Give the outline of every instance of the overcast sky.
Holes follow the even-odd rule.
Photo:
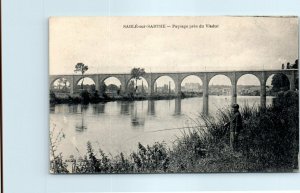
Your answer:
[[[282,63],[293,63],[298,57],[298,18],[262,17],[52,17],[50,21],[49,32],[50,56],[50,74],[74,74],[74,67],[76,63],[81,62],[89,66],[88,73],[129,73],[133,67],[140,67],[145,68],[146,72],[159,72],[166,71],[170,72],[193,71],[240,70],[280,69]],[[123,26],[132,24],[144,25],[165,24],[171,27],[161,29],[146,28],[124,28]],[[178,29],[171,26],[175,25],[195,25],[215,24],[217,28],[210,28]]]

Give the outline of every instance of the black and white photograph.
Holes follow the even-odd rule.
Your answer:
[[[49,170],[51,174],[80,174],[191,173],[298,172],[299,148],[299,111],[298,70],[299,32],[298,17],[294,16],[110,16],[71,17],[58,16],[49,18]]]

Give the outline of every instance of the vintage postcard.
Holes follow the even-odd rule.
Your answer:
[[[186,173],[221,172],[298,172],[299,134],[298,52],[299,48],[298,17],[202,17],[50,17],[49,22],[49,105],[50,174],[71,173],[75,174],[98,173]]]

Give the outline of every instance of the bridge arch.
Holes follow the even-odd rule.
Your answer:
[[[214,75],[209,74],[207,75],[211,75],[205,79],[207,79],[207,83],[205,84],[204,82],[203,99],[203,112],[204,114],[208,114],[208,107],[210,107],[211,112],[215,112],[219,109],[224,107],[224,105],[229,105],[232,101],[230,96],[232,92],[232,81],[231,77],[226,74],[218,73],[212,74]],[[214,97],[216,96],[225,96],[223,97]],[[222,104],[221,106],[219,105]]]
[[[250,73],[244,73],[244,74],[238,77],[236,83],[237,103],[241,105],[246,104],[250,106],[250,107],[254,106],[256,107],[265,105],[266,101],[264,92],[265,88],[265,86],[261,83],[265,81],[260,79],[254,74]],[[257,104],[256,100],[260,95],[260,103],[258,102]]]
[[[116,77],[112,76],[108,76],[110,77],[105,77],[101,82],[102,84],[106,84],[106,86],[111,85],[109,84],[113,84],[117,86],[121,86],[122,84],[120,79]]]
[[[93,80],[93,78],[88,77],[84,77],[79,79],[78,79],[76,83],[77,85],[81,84],[82,81],[83,83],[84,84],[91,85],[92,84],[96,84],[95,80]]]
[[[297,82],[296,81],[298,77],[298,69],[284,69],[286,70],[271,71],[267,71],[266,73],[267,77],[268,77],[273,74],[278,74],[285,75],[288,79],[290,84],[289,88],[290,90],[294,90],[296,89],[296,85],[299,83]]]
[[[115,95],[119,95],[121,90],[124,85],[119,77],[111,75],[112,76],[109,76],[101,77],[99,81],[99,95],[101,96],[106,93],[107,94],[115,96]]]
[[[176,79],[168,75],[162,75],[158,76],[153,80],[154,92],[155,93],[175,93]]]
[[[208,94],[213,95],[230,95],[231,91],[232,81],[229,76],[228,76],[224,74],[217,74],[213,76],[208,80]],[[221,86],[225,86],[227,88],[222,90],[221,90]],[[214,86],[217,87],[217,88],[213,90],[212,90]],[[219,89],[218,86],[220,87]]]
[[[200,77],[196,75],[187,75],[183,77],[179,83],[179,84],[181,87],[181,92],[199,92],[201,91],[203,86],[203,82],[201,78],[202,77]]]
[[[52,88],[53,87],[56,82],[57,84],[57,80],[58,82],[61,78],[61,80],[66,80],[70,85],[72,81],[66,77],[62,76],[61,77],[59,76],[57,77],[56,77],[50,81],[50,88]]]
[[[66,93],[70,94],[71,92],[72,86],[71,81],[64,77],[58,77],[54,79],[53,79],[50,84],[50,90],[53,91],[53,92],[58,94],[59,93]]]
[[[259,96],[260,94],[260,87],[264,85],[261,84],[261,81],[257,76],[253,74],[247,73],[248,74],[243,74],[243,75],[238,77],[236,82],[237,84],[237,95],[250,95]],[[245,88],[240,88],[243,87]]]
[[[83,80],[86,81],[87,79],[89,83],[91,83],[91,79],[95,85],[97,82],[96,78],[94,77],[96,76],[88,75],[84,75],[83,77],[81,76],[73,76],[74,78],[74,84],[75,86],[78,85],[79,82]]]
[[[93,78],[86,76],[84,77],[80,77],[77,81],[76,79],[75,86],[75,91],[78,91],[82,89],[89,90],[95,90],[96,82]],[[81,88],[81,84],[83,83],[83,88]]]
[[[130,90],[132,86],[133,87],[135,88],[137,85],[138,89],[137,87],[137,93],[142,94],[142,93],[149,94],[150,92],[150,85],[148,81],[145,77],[140,77],[140,79],[136,81],[132,76],[131,79],[130,77],[126,84],[126,89],[129,90]]]
[[[237,84],[239,80],[240,81],[244,82],[244,80],[243,80],[245,76],[250,78],[252,80],[258,80],[260,85],[261,83],[262,85],[263,79],[263,78],[261,74],[262,73],[250,72],[239,72],[237,73],[236,74],[236,82]]]
[[[73,80],[71,76],[64,76],[57,75],[55,76],[50,77],[49,86],[50,90],[51,90],[55,92],[63,92],[71,94],[73,94],[73,89],[74,85],[73,84]],[[57,81],[60,80],[60,79],[64,81],[62,82],[66,81],[66,85],[63,86],[67,86],[67,89],[59,90],[61,89],[57,90],[54,87]],[[65,83],[60,83],[63,84]]]
[[[229,73],[208,73],[207,76],[207,81],[209,85],[211,81],[211,80],[215,78],[216,77],[222,77],[226,78],[225,77],[229,79],[231,85],[234,80],[234,78],[233,74]]]

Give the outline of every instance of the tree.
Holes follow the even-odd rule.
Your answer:
[[[83,89],[84,75],[84,73],[88,70],[88,66],[82,63],[77,63],[75,66],[75,70],[74,71],[75,73],[80,72],[82,76],[81,89]]]
[[[102,85],[101,83],[99,90],[100,96],[106,96],[107,85],[104,83]]]
[[[63,90],[67,90],[68,88],[68,80],[64,78],[59,78],[61,79],[58,79],[57,83],[58,81],[58,89],[61,90],[62,89]]]
[[[64,85],[63,89],[64,88],[66,90],[68,86],[67,83],[68,83],[67,79],[63,78],[62,81],[62,82]]]
[[[116,94],[119,89],[119,87],[113,84],[109,84],[111,85],[108,85],[106,89],[110,92],[115,92]]]
[[[289,80],[287,76],[283,74],[279,73],[281,74],[275,74],[272,79],[271,85],[273,86],[272,89],[272,91],[277,92],[283,90],[285,91],[289,89]]]
[[[130,94],[133,94],[134,90],[135,92],[134,81],[132,80],[131,79],[128,85],[127,90]]]
[[[294,69],[298,69],[298,59],[294,62],[296,63],[292,65],[293,70]]]
[[[59,78],[57,81],[58,85],[58,90],[60,90],[63,83],[63,78]]]
[[[146,72],[145,72],[144,68],[133,68],[131,71],[131,75],[134,80],[135,78],[135,93],[138,87],[137,86],[137,81],[141,79],[143,75],[145,75]]]

